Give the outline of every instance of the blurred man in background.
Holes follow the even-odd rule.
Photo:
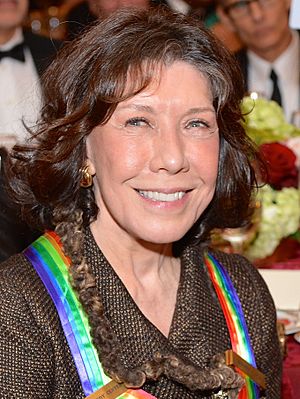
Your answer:
[[[67,22],[67,39],[71,40],[83,31],[88,26],[99,18],[108,16],[114,11],[122,7],[133,7],[146,8],[150,6],[151,0],[87,0],[81,2],[71,9],[69,13],[66,18]]]
[[[172,9],[173,11],[193,15],[202,20],[207,27],[211,28],[214,32],[224,43],[230,50],[235,51],[241,47],[241,43],[237,35],[233,32],[225,27],[218,19],[215,14],[215,0],[89,0],[83,1],[73,0],[75,3],[65,17],[67,25],[67,32],[66,36],[67,40],[72,40],[88,26],[99,18],[107,16],[116,9],[122,7],[132,7],[130,6],[141,7],[158,6],[163,5]]]
[[[19,139],[23,139],[26,131],[21,122],[22,117],[30,123],[34,123],[38,114],[40,107],[40,94],[39,77],[47,66],[56,53],[59,43],[53,41],[48,38],[33,34],[29,31],[23,30],[22,25],[27,15],[28,9],[28,0],[0,0],[0,141],[3,136],[11,135],[15,136]],[[34,95],[31,95],[34,89]]]
[[[39,83],[39,78],[56,53],[60,43],[54,42],[48,38],[35,35],[22,29],[22,25],[28,11],[28,0],[0,0],[0,156],[1,160],[0,177],[0,261],[4,260],[10,255],[19,251],[32,241],[36,234],[32,231],[20,220],[19,211],[9,198],[5,190],[4,174],[5,176],[4,161],[7,151],[6,145],[12,146],[16,140],[22,141],[26,134],[26,130],[22,123],[22,119],[30,124],[34,124],[38,116],[41,102],[41,91]]]
[[[237,58],[240,63],[245,79],[245,92],[257,92],[267,98],[275,100],[283,107],[288,121],[292,119],[293,112],[299,109],[300,105],[300,45],[299,32],[292,30],[289,26],[289,16],[290,0],[219,0],[217,11],[220,18],[227,27],[238,33],[246,48],[236,53]]]

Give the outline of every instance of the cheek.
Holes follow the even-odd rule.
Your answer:
[[[124,141],[119,141],[118,143],[114,143],[115,150],[108,150],[107,148],[107,153],[110,159],[111,163],[116,165],[119,164],[119,167],[124,169],[124,171],[133,170],[140,171],[146,165],[148,158],[148,152],[146,147],[143,143],[138,140],[126,140]]]
[[[147,161],[147,151],[141,142],[140,144],[133,140],[124,140],[119,137],[117,139],[105,137],[105,140],[98,138],[89,144],[93,154],[92,157],[95,168],[95,173],[104,177],[109,177],[109,179],[117,181],[124,180],[131,177],[143,169]]]
[[[204,143],[193,153],[193,163],[195,166],[199,175],[208,183],[215,183],[217,178],[219,158],[219,138],[210,142]]]

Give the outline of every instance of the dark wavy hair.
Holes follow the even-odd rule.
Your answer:
[[[99,349],[104,366],[111,376],[132,386],[141,386],[145,377],[153,378],[160,372],[196,388],[196,377],[172,377],[171,367],[166,371],[161,364],[175,364],[165,359],[161,361],[154,371],[150,363],[136,373],[121,371],[117,356],[117,345],[103,312],[101,301],[96,291],[93,277],[84,260],[82,248],[82,229],[90,224],[97,216],[98,209],[94,199],[93,188],[80,188],[81,175],[80,170],[86,163],[86,139],[94,127],[106,123],[120,102],[140,92],[147,87],[162,66],[167,66],[177,61],[183,61],[195,67],[209,82],[217,117],[220,137],[219,167],[215,194],[210,204],[198,221],[177,245],[179,249],[192,242],[197,244],[205,238],[212,228],[237,227],[247,218],[252,190],[256,183],[252,163],[256,158],[256,150],[247,137],[241,124],[240,102],[244,92],[240,70],[229,51],[208,31],[198,21],[186,16],[173,13],[164,8],[149,10],[120,10],[107,19],[97,23],[81,37],[65,46],[48,69],[43,79],[44,105],[39,123],[31,132],[33,138],[25,145],[15,146],[11,154],[10,186],[15,198],[22,206],[24,216],[41,229],[55,228],[62,238],[64,247],[72,261],[72,279],[80,299],[88,312],[94,340]],[[181,376],[186,374],[180,369]]]

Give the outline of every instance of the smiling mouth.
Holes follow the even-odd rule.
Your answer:
[[[172,193],[165,193],[154,191],[135,190],[144,198],[154,201],[167,202],[172,202],[177,201],[183,198],[183,196],[188,192],[186,191],[179,191]]]

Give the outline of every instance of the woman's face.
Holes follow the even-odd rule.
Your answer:
[[[87,140],[88,163],[94,178],[94,186],[96,201],[100,211],[94,226],[101,232],[120,240],[122,238],[159,244],[170,243],[179,239],[189,230],[209,204],[214,194],[217,175],[219,147],[219,137],[215,111],[212,102],[212,97],[207,80],[192,66],[183,62],[176,62],[162,69],[160,77],[142,92],[119,104],[109,121],[105,125],[94,128]]]

